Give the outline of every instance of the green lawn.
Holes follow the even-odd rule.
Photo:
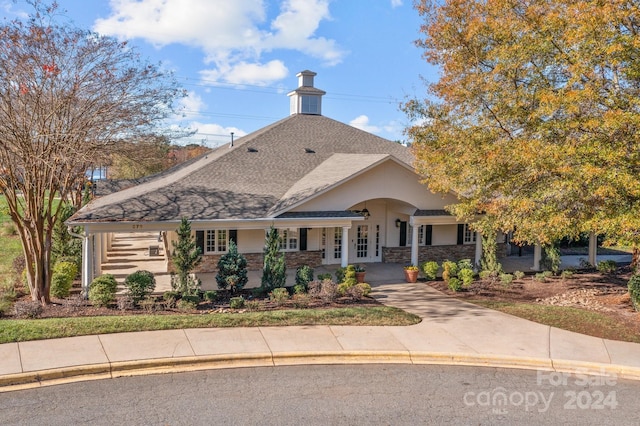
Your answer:
[[[86,335],[155,330],[216,327],[243,327],[309,325],[359,325],[363,326],[410,325],[421,322],[419,317],[396,308],[381,306],[322,309],[303,309],[255,312],[202,314],[110,316],[58,318],[23,320],[0,320],[0,343],[5,343]]]

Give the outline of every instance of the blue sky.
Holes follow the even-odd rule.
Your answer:
[[[421,58],[422,52],[412,42],[419,37],[420,18],[409,0],[58,0],[61,9],[75,25],[129,41],[151,62],[160,62],[174,73],[180,83],[190,94],[181,103],[182,116],[175,119],[180,125],[197,131],[196,135],[180,143],[197,143],[213,147],[229,141],[231,131],[237,137],[249,133],[289,115],[289,102],[286,93],[297,87],[297,72],[308,69],[316,72],[315,86],[327,92],[323,99],[323,115],[392,140],[404,140],[403,130],[409,122],[397,106],[408,97],[424,97],[426,90],[422,77],[431,82],[437,78],[437,71]],[[30,10],[23,1],[0,0],[0,16],[12,19]]]

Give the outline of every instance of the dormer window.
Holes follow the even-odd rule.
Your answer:
[[[319,105],[319,96],[308,96],[303,95],[301,98],[302,104],[301,109],[301,113],[306,114],[320,114]]]

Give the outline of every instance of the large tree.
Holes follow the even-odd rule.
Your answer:
[[[404,109],[418,123],[407,130],[417,159],[416,167],[432,190],[440,192],[453,191],[459,195],[460,203],[450,208],[457,216],[469,219],[480,218],[475,225],[515,231],[515,238],[523,242],[548,243],[564,236],[575,236],[582,232],[596,232],[640,244],[640,51],[640,9],[636,0],[445,0],[441,1],[419,0],[415,6],[424,20],[417,46],[423,49],[425,59],[442,71],[439,80],[429,85],[427,100],[409,100]]]
[[[56,208],[56,198],[69,199],[72,191],[82,188],[86,170],[103,162],[116,141],[156,133],[156,125],[172,112],[171,103],[183,93],[172,77],[157,67],[141,60],[137,52],[124,42],[56,22],[56,4],[48,5],[39,0],[30,0],[33,11],[26,21],[16,20],[0,25],[0,189],[5,194],[11,216],[17,227],[25,254],[28,283],[33,299],[46,304],[49,300],[52,232],[62,210]]]

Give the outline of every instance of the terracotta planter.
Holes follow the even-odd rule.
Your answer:
[[[365,276],[366,272],[356,272],[355,274],[357,282],[360,283],[364,283],[365,281]]]
[[[417,282],[418,275],[419,271],[417,270],[404,270],[406,283],[407,282],[409,283],[413,283]]]

